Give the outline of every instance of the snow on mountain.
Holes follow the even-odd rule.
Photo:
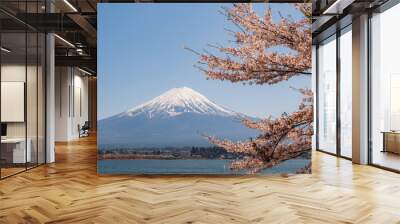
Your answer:
[[[218,105],[211,101],[201,94],[188,87],[183,87],[181,88],[174,88],[151,100],[146,102],[116,116],[123,117],[127,116],[132,117],[139,115],[146,115],[146,117],[150,118],[158,116],[175,116],[179,115],[183,113],[194,113],[214,115],[229,116],[240,116],[240,114],[224,108]]]
[[[211,143],[202,136],[204,134],[235,140],[243,140],[259,135],[256,130],[248,128],[241,123],[242,118],[247,116],[222,107],[211,101],[199,93],[187,87],[181,88],[174,88],[151,100],[126,111],[111,117],[103,119],[98,122],[98,137],[100,148],[106,149],[110,146],[137,148],[156,147],[156,148],[173,147],[198,146],[211,146]]]

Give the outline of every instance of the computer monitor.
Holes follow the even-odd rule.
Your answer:
[[[1,123],[1,136],[3,137],[7,136],[7,124],[5,123]]]

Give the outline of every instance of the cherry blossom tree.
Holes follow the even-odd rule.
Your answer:
[[[228,31],[235,38],[230,46],[210,45],[215,50],[215,54],[208,51],[202,53],[194,52],[199,55],[199,61],[196,66],[206,75],[207,79],[226,80],[235,83],[266,85],[276,84],[296,76],[304,76],[311,75],[311,3],[295,4],[296,9],[304,16],[296,20],[288,16],[281,16],[280,20],[275,22],[272,17],[272,9],[266,9],[264,15],[260,16],[254,11],[251,2],[242,4],[235,4],[230,8],[224,8],[223,12],[229,21],[233,23],[237,29]],[[312,91],[308,89],[294,89],[303,94],[303,99],[296,111],[290,114],[285,113],[276,119],[271,117],[257,121],[246,119],[242,122],[248,127],[257,130],[262,133],[256,138],[241,142],[234,142],[227,140],[223,140],[213,136],[207,136],[210,142],[228,151],[243,154],[244,158],[231,164],[231,169],[238,170],[245,169],[253,173],[275,166],[283,162],[300,156],[305,153],[310,153],[311,148],[313,113],[312,103],[313,99]],[[311,173],[311,163],[305,167],[300,169],[297,173]]]

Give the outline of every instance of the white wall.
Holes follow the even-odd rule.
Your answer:
[[[84,77],[80,75],[75,75],[74,78],[74,95],[74,109],[73,118],[71,121],[72,131],[72,135],[78,137],[79,137],[78,127],[77,129],[78,124],[82,126],[85,122],[86,121],[88,121],[88,77],[86,76]]]
[[[9,65],[2,65],[1,68],[1,80],[4,81],[16,81],[25,82],[26,69],[25,65],[11,64],[7,64]],[[25,133],[26,123],[24,122],[7,122],[7,137],[25,137]],[[7,108],[2,108],[3,111]],[[30,70],[29,66],[27,70]]]
[[[25,76],[26,78],[26,71],[28,72],[28,76],[34,72],[36,75],[36,68],[32,66],[28,66],[15,64],[6,64],[1,66],[1,82],[22,82],[26,83]],[[25,130],[26,122],[7,122],[7,133],[8,137],[25,137]],[[36,97],[36,90],[31,92],[32,89],[28,89],[27,97]],[[32,118],[28,113],[28,121],[31,122]],[[31,124],[27,127],[32,127],[33,125]],[[2,108],[2,110],[6,110],[6,108]],[[36,113],[34,117],[36,118]],[[35,121],[36,124],[36,119]]]
[[[15,64],[2,64],[1,68],[2,82],[23,82],[26,86],[26,101],[22,102],[23,106],[17,109],[21,111],[7,111],[10,110],[16,110],[16,108],[4,107],[1,108],[2,112],[17,113],[26,113],[26,121],[24,116],[23,121],[11,122],[5,122],[7,125],[7,138],[24,138],[26,135],[29,140],[28,144],[30,144],[32,160],[31,161],[36,162],[37,157],[39,159],[38,163],[44,163],[45,138],[44,140],[45,132],[44,128],[45,124],[44,113],[45,100],[44,91],[44,75],[40,66],[38,67],[29,65],[25,67],[25,64]],[[2,95],[2,98],[7,98],[7,95]],[[25,90],[20,90],[23,95]],[[52,159],[47,161],[52,162]],[[2,90],[2,94],[4,94],[3,89]]]
[[[55,72],[55,114],[54,112],[55,118],[55,141],[64,141],[68,140],[68,134],[69,130],[68,121],[69,112],[68,110],[69,106],[68,102],[69,98],[68,94],[68,90],[70,83],[70,78],[68,74],[70,69],[66,67],[56,67]]]
[[[55,95],[55,141],[70,141],[79,138],[78,125],[83,125],[88,119],[88,77],[75,68],[67,67],[57,67],[56,70]]]

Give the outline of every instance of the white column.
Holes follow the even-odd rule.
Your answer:
[[[353,18],[352,31],[352,65],[353,74],[352,81],[352,93],[353,97],[352,102],[352,159],[354,163],[361,164],[368,164],[368,15],[362,15],[354,19]]]
[[[312,47],[312,90],[314,94],[313,107],[313,131],[314,133],[312,137],[312,150],[316,150],[316,134],[317,136],[316,129],[316,116],[317,118],[316,109],[316,95],[317,97],[316,91],[317,93],[316,84],[316,47],[314,44]]]
[[[55,43],[54,34],[50,33],[46,35],[46,163],[51,163],[55,162],[55,146],[54,142],[55,128]],[[54,12],[54,6],[51,1],[46,1],[46,12]]]
[[[47,48],[46,57],[47,62],[46,79],[46,163],[51,163],[55,161],[55,147],[54,143],[55,125],[55,49],[54,34],[47,34],[46,39],[46,50]]]

